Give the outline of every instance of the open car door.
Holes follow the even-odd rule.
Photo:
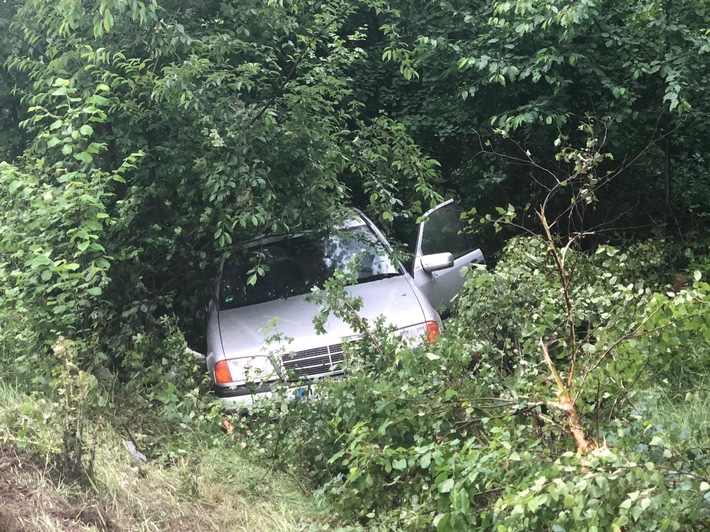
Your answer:
[[[448,310],[452,304],[452,300],[462,289],[464,282],[461,270],[473,263],[484,263],[484,256],[465,231],[460,217],[461,211],[453,200],[448,200],[425,213],[426,221],[420,224],[414,260],[413,277],[415,283],[434,308]]]

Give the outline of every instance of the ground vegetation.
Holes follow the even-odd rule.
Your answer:
[[[496,2],[345,0],[0,0],[0,417],[4,419],[0,453],[0,527],[12,530],[153,530],[174,527],[176,515],[189,529],[387,529],[704,530],[710,518],[710,465],[707,393],[710,358],[708,111],[710,12],[702,0],[509,0]],[[229,417],[212,398],[203,365],[187,348],[203,349],[204,313],[221,262],[256,236],[315,229],[336,218],[344,205],[360,207],[390,233],[403,257],[411,250],[411,234],[426,209],[447,197],[457,198],[470,230],[488,256],[488,269],[471,271],[440,340],[416,348],[392,338],[382,323],[367,324],[366,341],[349,347],[347,376],[322,385],[317,401],[294,402],[283,394],[258,417]],[[363,327],[338,275],[320,293],[324,312],[336,312]],[[257,284],[265,269],[255,255],[249,280]]]

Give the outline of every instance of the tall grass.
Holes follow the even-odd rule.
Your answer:
[[[239,449],[228,444],[184,450],[183,456],[173,461],[170,466],[132,463],[122,444],[114,438],[102,446],[96,465],[97,495],[119,523],[131,523],[136,530],[196,530],[283,531],[296,530],[318,519],[312,500],[303,494],[291,479],[252,462]]]
[[[25,395],[19,386],[0,382],[0,417],[4,426],[0,438],[4,451],[19,452],[26,467],[13,470],[13,476],[37,502],[24,509],[18,504],[19,519],[30,529],[48,531],[65,530],[69,518],[73,530],[98,530],[105,522],[110,530],[145,531],[287,531],[303,529],[323,519],[316,509],[314,501],[302,491],[295,480],[249,458],[245,451],[230,438],[211,437],[202,441],[194,432],[182,440],[179,431],[171,442],[179,451],[172,454],[165,448],[165,456],[171,455],[170,459],[137,462],[128,454],[122,435],[107,421],[101,424],[95,438],[94,478],[88,489],[61,480],[47,450],[57,445],[51,414],[51,404],[43,397]],[[16,501],[0,501],[0,507],[6,508]],[[87,510],[93,517],[86,521]]]
[[[667,385],[646,390],[639,396],[644,412],[644,418],[654,424],[678,435],[687,448],[710,450],[710,376],[705,376],[688,386],[672,388]]]

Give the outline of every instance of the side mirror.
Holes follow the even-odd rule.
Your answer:
[[[452,253],[440,253],[425,255],[421,257],[421,264],[423,269],[428,273],[452,267],[454,266],[454,261]]]

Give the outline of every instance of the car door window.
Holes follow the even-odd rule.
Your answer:
[[[426,255],[451,252],[454,258],[460,257],[474,249],[468,234],[464,233],[460,217],[460,209],[452,202],[430,213],[428,221],[425,223],[421,243],[421,254]]]
[[[435,309],[442,307],[446,310],[450,307],[453,300],[463,287],[465,279],[462,275],[462,270],[473,263],[484,263],[484,258],[481,250],[475,247],[475,242],[464,230],[460,217],[460,210],[452,200],[448,200],[426,213],[426,221],[420,224],[413,271],[414,282]],[[453,264],[442,263],[443,267],[432,270],[425,270],[422,258],[427,255],[449,253],[453,256]]]

